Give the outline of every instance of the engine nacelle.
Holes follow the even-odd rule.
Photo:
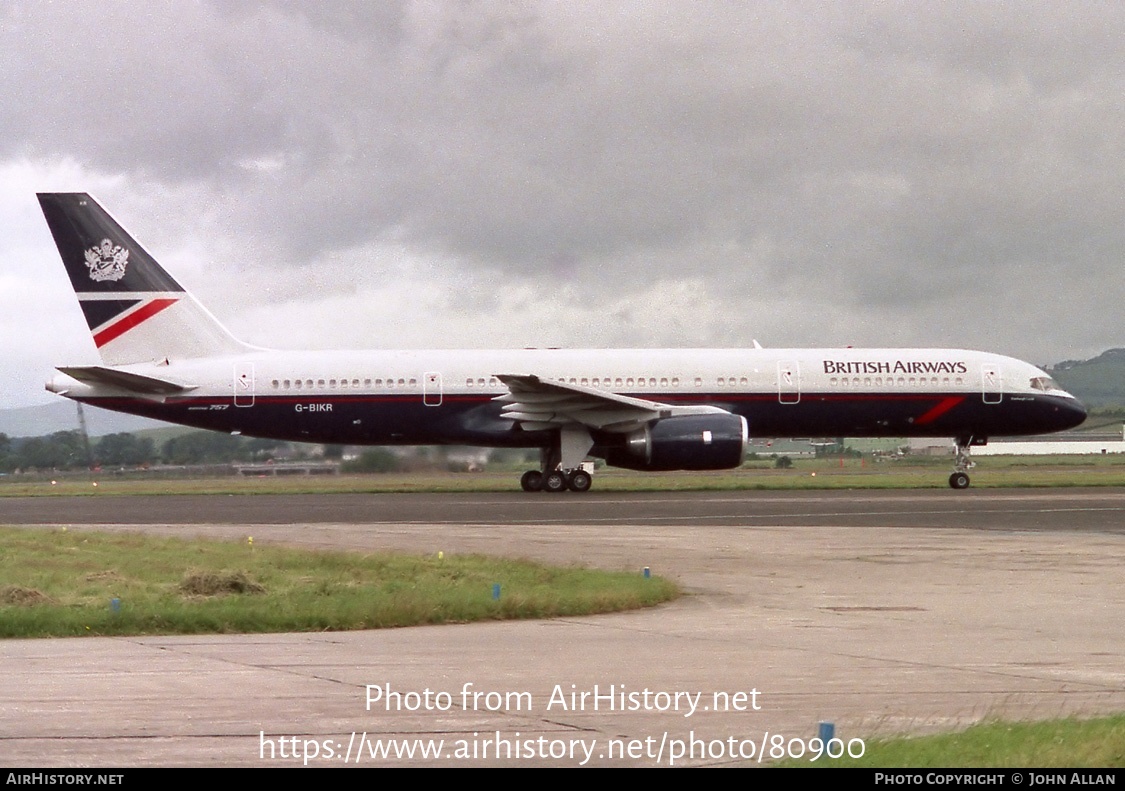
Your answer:
[[[612,466],[644,471],[705,470],[729,469],[741,466],[748,440],[748,427],[745,418],[727,413],[726,415],[689,415],[658,420],[626,435],[622,441],[603,448],[605,461]]]

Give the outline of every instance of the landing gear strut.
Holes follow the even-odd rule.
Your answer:
[[[528,470],[520,477],[521,488],[526,492],[542,491],[554,493],[569,490],[580,493],[588,491],[592,484],[592,476],[580,464],[592,446],[593,442],[587,430],[579,426],[566,426],[559,431],[550,447],[543,450],[541,470]]]
[[[973,442],[973,437],[960,437],[955,440],[956,447],[955,470],[949,477],[949,486],[954,489],[967,489],[970,484],[970,478],[967,471],[975,466],[970,457],[970,447]]]

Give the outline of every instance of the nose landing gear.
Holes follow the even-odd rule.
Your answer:
[[[970,478],[967,472],[975,466],[970,457],[970,445],[975,444],[984,444],[984,441],[976,441],[971,437],[960,437],[955,440],[956,449],[955,470],[949,477],[949,484],[951,488],[960,490],[968,488],[970,484]]]

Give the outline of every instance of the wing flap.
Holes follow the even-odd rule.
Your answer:
[[[520,374],[496,374],[497,378],[509,388],[509,392],[493,399],[504,404],[501,417],[513,420],[529,431],[571,424],[612,431],[629,431],[651,420],[687,414],[726,413],[721,408],[703,405],[671,405],[558,381],[546,380],[534,375]]]

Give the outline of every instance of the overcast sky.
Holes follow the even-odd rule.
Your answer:
[[[1125,344],[1125,6],[1109,3],[765,3],[143,2],[9,2],[0,3],[0,401],[0,408],[50,402],[42,387],[55,365],[97,362],[96,353],[34,197],[37,191],[90,191],[239,337],[259,345],[290,348],[641,346],[956,346],[1008,353],[1043,365]]]

